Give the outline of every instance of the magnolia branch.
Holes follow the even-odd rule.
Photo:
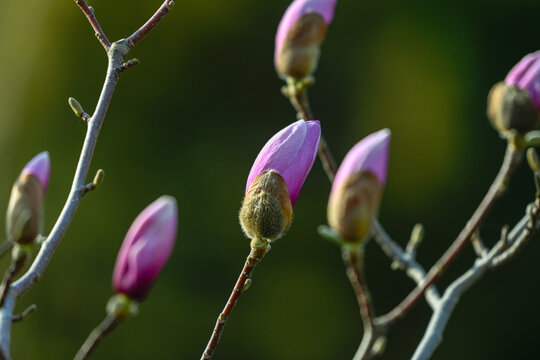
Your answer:
[[[487,193],[469,221],[453,243],[426,275],[422,281],[404,300],[388,313],[378,318],[376,323],[388,325],[403,317],[419,300],[427,289],[435,282],[446,267],[450,265],[474,234],[482,222],[488,212],[502,194],[510,178],[523,156],[523,149],[516,147],[514,143],[510,141],[507,147],[502,166]]]
[[[540,209],[538,201],[532,204],[528,207],[527,214],[515,225],[513,229],[507,236],[503,236],[492,248],[488,253],[481,257],[477,258],[474,264],[470,269],[449,285],[441,299],[433,309],[434,311],[425,333],[414,354],[411,360],[426,360],[430,358],[442,340],[444,330],[453,311],[464,292],[481,279],[484,274],[489,270],[498,267],[516,256],[519,249],[523,247],[532,237],[535,232],[540,226],[538,219],[540,215]]]
[[[143,38],[163,17],[170,9],[174,1],[166,1],[152,18],[136,32],[131,36],[137,39],[130,44],[127,40],[120,40],[111,44],[104,33],[93,11],[84,0],[76,0],[77,4],[87,18],[97,35],[99,41],[107,51],[108,57],[108,64],[105,81],[93,115],[87,120],[87,130],[82,149],[77,165],[71,188],[65,204],[51,232],[42,244],[38,254],[27,272],[10,286],[5,299],[4,305],[0,310],[0,358],[7,360],[11,359],[10,348],[11,326],[16,300],[41,279],[55,251],[66,232],[84,195],[87,191],[85,182],[96,145],[100,130],[104,120],[122,68],[130,48]]]

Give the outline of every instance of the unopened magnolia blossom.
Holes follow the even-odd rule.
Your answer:
[[[282,18],[277,30],[275,41],[274,63],[277,71],[282,77],[288,77],[301,79],[313,73],[317,65],[320,50],[319,48],[326,34],[327,27],[333,19],[335,7],[337,0],[295,0],[290,5]]]
[[[540,125],[540,50],[526,56],[513,67],[508,74],[504,82],[500,82],[494,85],[491,90],[488,99],[488,115],[494,127],[505,137],[511,136],[515,133],[522,134],[535,129]]]
[[[119,252],[113,274],[113,286],[116,292],[127,295],[130,299],[142,300],[147,294],[161,270],[171,255],[176,237],[178,217],[176,200],[169,196],[162,196],[142,211],[130,227]]]
[[[259,153],[249,173],[246,188],[246,193],[240,215],[241,224],[246,235],[251,238],[260,237],[272,240],[280,237],[288,228],[292,220],[292,208],[296,201],[302,186],[316,158],[321,134],[319,122],[299,120],[283,129],[271,138]]]
[[[347,154],[338,170],[331,189],[327,211],[329,225],[337,231],[344,240],[352,242],[361,242],[368,234],[372,220],[376,213],[386,179],[390,138],[391,134],[389,129],[383,129],[368,136],[356,144]]]
[[[43,223],[43,202],[45,193],[49,182],[50,166],[50,160],[48,152],[42,152],[34,157],[23,169],[20,175],[13,186],[6,216],[6,227],[8,239],[21,244],[31,244],[42,231]]]

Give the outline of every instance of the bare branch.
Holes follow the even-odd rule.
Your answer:
[[[371,295],[364,276],[363,263],[363,250],[357,246],[351,246],[344,245],[342,248],[342,257],[347,269],[347,275],[355,292],[361,315],[363,324],[363,337],[361,343],[354,360],[366,360],[371,358],[371,351],[380,332],[374,325],[375,313],[371,299]]]
[[[236,282],[232,292],[223,310],[218,317],[213,331],[209,341],[201,357],[201,360],[211,360],[217,347],[225,325],[235,306],[243,292],[248,289],[251,284],[250,276],[255,267],[262,259],[269,249],[269,247],[266,242],[265,245],[261,247],[256,247],[252,246],[251,251]]]
[[[375,238],[385,253],[395,262],[399,265],[399,268],[403,269],[406,274],[418,285],[423,282],[426,273],[423,267],[409,254],[404,252],[398,244],[394,242],[384,229],[380,223],[375,219],[373,223],[373,229]],[[430,285],[425,293],[426,300],[433,310],[438,304],[440,297],[438,290],[434,285]]]
[[[127,38],[127,42],[130,47],[134,46],[144,38],[162,19],[175,5],[175,0],[166,0],[160,7],[152,17],[139,29]]]
[[[90,8],[85,0],[75,0],[76,3],[82,11],[87,18],[94,31],[96,36],[106,51],[108,51],[111,46],[111,42],[108,39],[101,27],[96,17],[92,8]]]
[[[430,358],[442,340],[443,333],[450,317],[459,300],[463,293],[479,280],[489,270],[499,266],[516,256],[520,248],[522,248],[540,226],[538,219],[540,215],[540,209],[536,205],[531,213],[530,210],[514,227],[511,232],[503,236],[493,247],[486,256],[477,259],[471,268],[452,283],[446,290],[438,306],[435,308],[425,333],[412,358],[414,360],[426,360]],[[532,221],[534,226],[530,226]]]
[[[506,185],[515,169],[523,156],[523,148],[517,148],[513,141],[509,141],[502,166],[487,193],[467,224],[452,244],[437,262],[430,270],[422,282],[399,304],[387,314],[378,318],[378,322],[384,324],[392,323],[404,316],[419,300],[428,287],[434,283],[446,267],[450,265],[470,239],[472,235],[478,228],[486,215],[491,208],[504,191]]]

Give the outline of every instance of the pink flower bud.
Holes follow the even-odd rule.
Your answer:
[[[135,220],[128,231],[118,254],[113,275],[113,286],[116,292],[124,294],[135,300],[142,300],[147,294],[161,270],[170,256],[173,249],[177,230],[177,204],[175,198],[168,196],[162,196],[143,210]]]
[[[505,81],[508,85],[514,85],[519,88],[527,91],[536,107],[540,109],[540,51],[535,52],[527,55],[521,60],[511,69],[506,78]]]
[[[332,187],[327,208],[329,225],[340,233],[345,240],[353,242],[360,242],[368,235],[372,220],[376,213],[386,178],[390,137],[390,130],[383,129],[366,137],[354,146],[345,157],[335,177]]]
[[[49,180],[50,170],[50,159],[48,151],[44,151],[35,156],[22,170],[22,174],[30,174],[35,176],[39,180],[42,185],[44,192],[47,189]]]
[[[301,79],[311,74],[315,69],[318,61],[320,45],[324,39],[327,27],[333,19],[335,5],[337,0],[294,0],[286,11],[278,27],[275,42],[275,48],[274,61],[277,72],[284,77],[289,76],[297,79]]]
[[[246,189],[246,195],[251,184],[258,175],[264,171],[269,170],[274,170],[285,180],[293,207],[299,194],[301,188],[312,166],[317,155],[318,147],[321,133],[319,121],[310,121],[298,120],[298,121],[286,127],[273,136],[265,145],[258,155],[252,167],[247,180]]]
[[[263,239],[271,241],[280,238],[291,225],[293,212],[292,208],[316,157],[320,138],[320,126],[318,121],[309,121],[299,120],[279,132],[270,139],[261,151],[255,161],[248,177],[246,188],[246,192],[240,213],[240,223],[245,234],[252,239]]]
[[[6,228],[8,239],[21,244],[31,244],[42,231],[43,225],[43,205],[44,195],[48,185],[50,169],[50,161],[48,152],[42,152],[33,158],[24,168],[13,186],[6,215]]]

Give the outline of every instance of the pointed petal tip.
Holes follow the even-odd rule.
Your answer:
[[[36,176],[42,185],[43,189],[46,190],[48,186],[49,179],[50,173],[50,157],[48,151],[43,151],[30,160],[23,169],[22,174],[30,174]]]

